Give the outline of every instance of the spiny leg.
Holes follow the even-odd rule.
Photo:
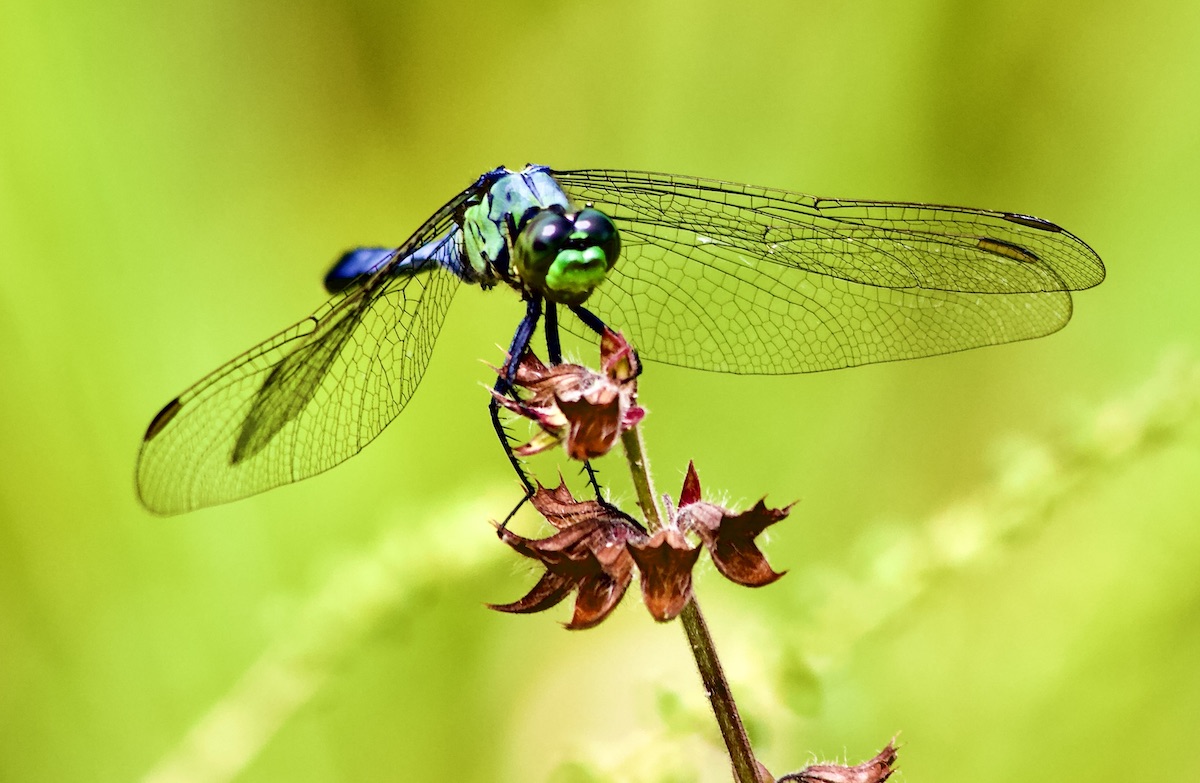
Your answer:
[[[532,296],[527,302],[526,315],[516,329],[504,367],[494,386],[494,393],[500,395],[515,396],[514,382],[517,368],[529,346],[532,336],[542,312],[540,296]],[[534,486],[514,452],[500,417],[500,403],[494,394],[489,403],[489,410],[493,425],[505,453],[526,490],[526,495],[522,500],[505,519],[504,525],[534,492]]]
[[[600,318],[580,305],[570,305],[569,307],[584,324],[598,335],[602,336],[608,328]]]
[[[562,364],[561,342],[558,329],[557,312],[557,304],[549,300],[546,305],[544,324],[545,338],[549,360],[552,365]],[[602,493],[597,476],[597,472],[588,460],[584,460],[584,469],[588,476],[589,482],[598,500],[602,500]]]
[[[574,314],[590,329],[598,335],[602,337],[609,330],[607,326],[599,317],[580,305],[570,305],[569,307]],[[606,506],[616,508],[609,503],[601,498],[597,487],[597,498],[599,502]]]

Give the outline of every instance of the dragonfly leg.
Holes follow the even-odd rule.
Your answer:
[[[587,473],[589,482],[596,496],[597,500],[603,501],[602,492],[601,487],[599,483],[597,470],[591,464],[589,459],[584,462],[584,469]]]
[[[553,365],[562,364],[561,342],[558,329],[557,314],[557,303],[547,301],[546,306],[544,324],[545,336],[549,360]],[[589,482],[598,500],[602,500],[602,491],[597,477],[597,473],[589,461],[584,461],[584,470],[587,474]]]
[[[580,305],[571,305],[570,309],[587,327],[602,337],[606,331],[609,331],[609,327],[596,315]],[[641,370],[640,364],[636,374],[640,376]],[[633,347],[636,355],[636,346]]]
[[[545,337],[547,348],[548,358],[551,365],[557,365],[562,363],[562,354],[557,319],[557,303],[547,301],[544,322]]]
[[[508,358],[494,387],[494,393],[511,396],[516,395],[513,384],[518,366],[528,348],[542,311],[540,297],[531,297],[527,302],[527,312],[517,329],[510,346]],[[494,427],[505,453],[526,490],[527,495],[516,508],[519,508],[533,493],[533,484],[514,452],[500,416],[500,403],[494,396],[489,403],[489,410]]]
[[[533,490],[526,486],[526,490],[522,498],[508,514],[499,526],[499,530],[504,530],[512,519],[523,506],[528,501],[533,497]]]
[[[608,328],[600,318],[580,305],[570,305],[569,307],[574,314],[589,328],[597,334],[602,336]]]

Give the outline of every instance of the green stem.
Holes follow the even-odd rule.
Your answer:
[[[758,783],[758,763],[754,757],[750,742],[716,652],[715,646],[699,606],[693,595],[680,616],[707,694],[723,738],[727,747],[738,783]]]
[[[714,643],[693,592],[692,596],[680,616],[707,695],[729,754],[737,783],[759,783],[758,766],[731,691],[718,658]],[[639,426],[622,433],[622,441],[641,508],[649,529],[653,533],[664,526],[658,507]]]
[[[647,523],[648,529],[652,533],[664,527],[657,503],[657,499],[652,480],[650,475],[640,428],[636,426],[623,432],[621,436],[622,442],[637,494],[638,502]]]

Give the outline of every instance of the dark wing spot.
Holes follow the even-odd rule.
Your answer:
[[[1031,251],[1018,245],[1002,240],[983,237],[978,240],[978,247],[987,252],[1023,263],[1037,263],[1041,260]]]
[[[160,433],[178,413],[181,409],[182,405],[178,397],[171,401],[155,415],[148,428],[144,436],[144,441],[149,441]]]
[[[1002,215],[1004,219],[1017,224],[1036,229],[1057,233],[1062,232],[1062,228],[1054,223],[1032,216],[1014,213],[1006,213]]]

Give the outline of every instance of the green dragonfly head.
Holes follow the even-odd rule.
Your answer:
[[[523,281],[551,301],[568,305],[582,304],[615,264],[620,251],[620,239],[616,228],[609,216],[589,206],[574,213],[565,213],[555,206],[535,212],[519,230],[514,246],[515,263]]]

